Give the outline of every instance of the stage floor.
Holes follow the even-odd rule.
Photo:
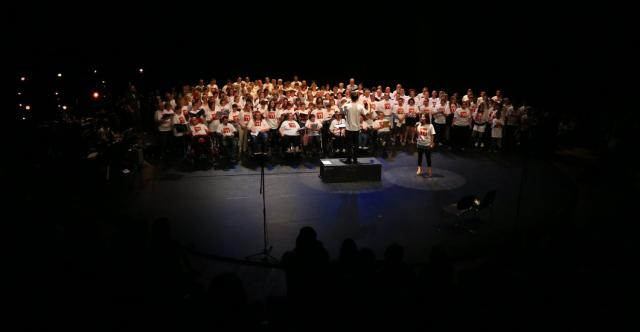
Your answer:
[[[386,247],[394,241],[404,246],[406,259],[410,262],[426,262],[430,247],[437,244],[445,246],[453,256],[466,256],[512,240],[515,229],[527,232],[554,226],[551,218],[572,203],[575,189],[569,178],[547,161],[531,158],[527,161],[518,222],[515,220],[524,162],[522,157],[471,151],[461,152],[440,151],[433,154],[433,178],[416,177],[416,154],[401,152],[387,159],[382,159],[382,182],[324,183],[318,177],[320,161],[278,165],[267,162],[265,172],[267,218],[269,241],[273,248],[273,255],[280,258],[284,252],[293,248],[298,231],[304,226],[313,226],[333,259],[337,257],[341,242],[347,238],[353,238],[359,246],[373,249],[378,258],[382,258]],[[183,244],[191,244],[196,250],[216,255],[241,258],[261,250],[263,243],[262,199],[259,193],[260,167],[256,162],[225,169],[214,169],[190,172],[181,172],[173,169],[153,171],[141,184],[122,211],[137,219],[152,220],[163,216],[170,219],[175,237]],[[493,212],[485,211],[475,227],[476,233],[462,232],[449,227],[452,219],[443,216],[442,207],[455,202],[461,197],[470,194],[481,196],[493,189],[498,191]]]

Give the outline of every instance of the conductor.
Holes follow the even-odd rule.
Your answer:
[[[360,119],[361,115],[366,116],[366,110],[362,104],[358,102],[359,96],[357,91],[352,91],[350,96],[351,98],[351,102],[345,105],[343,109],[345,113],[346,123],[347,158],[344,162],[347,164],[357,164],[357,151],[360,128]]]

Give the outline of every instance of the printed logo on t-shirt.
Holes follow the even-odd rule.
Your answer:
[[[271,119],[275,119],[276,115],[275,117],[275,112],[268,112],[268,118]]]
[[[261,126],[261,120],[255,120],[254,123],[254,125],[258,127]]]
[[[387,110],[391,109],[391,104],[389,103],[385,103],[384,106],[385,109]]]
[[[323,112],[317,112],[316,115],[317,118],[319,119],[323,119]]]
[[[229,134],[230,132],[230,128],[225,127],[224,129],[223,127],[223,133],[225,134]]]
[[[460,116],[463,117],[467,117],[467,112],[466,111],[462,111],[461,113],[460,111]]]
[[[289,124],[289,128],[295,128],[295,122],[291,121],[287,124]]]
[[[250,115],[246,114],[245,116],[244,114],[244,120],[245,122],[249,122],[250,120]]]

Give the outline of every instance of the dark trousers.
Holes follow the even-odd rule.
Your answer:
[[[444,144],[449,144],[448,140],[447,139],[447,135],[446,130],[447,132],[447,126],[446,124],[442,124],[434,123],[435,131],[439,138],[439,141],[443,143]]]
[[[267,143],[268,139],[268,133],[264,132],[260,132],[255,136],[253,135],[249,135],[251,136],[253,153],[257,153],[259,152],[264,153],[265,151],[265,147]]]
[[[431,151],[430,149],[426,147],[422,147],[418,146],[417,150],[418,152],[418,166],[422,166],[422,164],[423,154],[426,158],[427,164],[427,167],[431,167]]]
[[[270,129],[269,133],[268,131],[269,139],[269,146],[271,147],[272,151],[276,151],[276,150],[280,143],[280,135],[278,131],[278,129]]]
[[[452,128],[452,135],[453,133],[452,141],[452,145],[456,148],[463,148],[467,146],[469,142],[470,128],[467,126],[455,126],[455,124]]]
[[[226,157],[230,159],[234,159],[234,152],[236,147],[235,144],[235,138],[232,136],[226,136],[222,138],[222,145],[224,149],[224,153]]]
[[[160,140],[160,152],[161,156],[166,157],[168,156],[171,151],[171,144],[173,135],[173,131],[169,130],[171,131],[161,131],[159,132]]]
[[[375,142],[374,149],[376,152],[381,149],[382,151],[382,155],[384,158],[387,154],[387,148],[390,144],[390,132],[376,132],[377,139],[373,141]]]
[[[186,141],[185,136],[174,136],[173,141],[174,139],[174,144],[176,148],[176,154],[178,158],[183,158],[185,154],[186,148]]]
[[[285,135],[283,138],[284,148],[287,149],[293,147],[299,147],[300,145],[300,136],[291,136]]]
[[[322,152],[320,148],[322,147],[321,140],[322,139],[321,135],[310,135],[308,136],[308,140],[307,147],[308,151],[317,151]]]
[[[354,131],[346,130],[347,152],[347,160],[351,160],[356,161],[357,159],[358,143],[359,135],[359,131]]]
[[[323,153],[327,153],[328,142],[331,138],[331,134],[329,130],[330,126],[330,122],[328,121],[323,121],[323,124],[321,130],[322,145]]]
[[[506,125],[503,132],[504,136],[503,137],[503,141],[504,147],[507,152],[511,152],[515,149],[516,145],[516,140],[517,140],[516,136],[517,126],[513,125]]]

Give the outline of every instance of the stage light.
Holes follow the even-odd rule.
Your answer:
[[[144,70],[142,69],[144,68],[139,68],[139,73],[141,73],[142,74]]]
[[[21,96],[21,92],[16,93],[19,95],[17,96]]]
[[[25,107],[25,111],[26,109],[27,111],[31,109],[30,105],[26,105]]]
[[[67,108],[66,104],[65,106],[64,104],[62,107],[63,110],[66,110]]]
[[[60,94],[58,92],[54,92],[54,95],[58,96],[56,95]]]
[[[97,70],[95,68],[93,71],[94,74],[97,74]]]
[[[26,77],[23,76],[19,79],[22,81],[26,81]]]
[[[24,120],[26,120],[26,117],[21,118]]]
[[[61,78],[62,77],[62,73],[58,73],[57,76],[57,77]]]
[[[92,96],[94,99],[98,99],[100,96],[101,95],[97,92],[94,92],[92,95]]]
[[[20,103],[19,106],[20,107],[22,107],[24,105]]]
[[[103,79],[102,84],[106,84],[106,80],[105,82]]]

